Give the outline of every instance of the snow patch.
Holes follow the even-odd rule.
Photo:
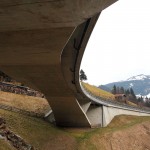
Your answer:
[[[142,96],[145,100],[146,96],[148,98],[150,98],[150,92],[148,95],[144,95],[144,96],[140,94],[137,94],[136,97],[138,98]]]
[[[127,81],[135,80],[139,80],[150,79],[150,76],[149,75],[145,75],[141,74],[141,75],[134,76],[130,78],[127,79]]]
[[[146,97],[150,98],[150,92],[147,96],[146,94]]]
[[[130,88],[133,87],[133,83],[130,83],[129,86]]]
[[[142,96],[141,94],[137,94],[136,97],[138,98]]]

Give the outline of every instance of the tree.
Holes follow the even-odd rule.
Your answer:
[[[114,85],[112,89],[112,94],[116,94],[116,85]]]
[[[128,88],[126,91],[125,89],[125,94],[128,95],[130,94],[130,92]]]
[[[132,88],[130,88],[130,93],[135,100],[136,98],[136,97]]]
[[[84,71],[81,69],[80,71],[80,75],[79,76],[81,81],[86,80],[87,80],[87,77]]]
[[[122,86],[120,89],[120,94],[124,94],[125,92],[124,88]]]
[[[141,95],[141,102],[143,102],[143,97]]]
[[[137,101],[140,102],[141,102],[141,97],[138,97]]]
[[[116,94],[120,94],[120,87],[116,87]]]

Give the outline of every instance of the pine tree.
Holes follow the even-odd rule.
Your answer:
[[[111,92],[113,93],[111,94],[116,94],[116,85],[114,85]]]
[[[141,97],[138,97],[137,101],[138,99],[138,102],[141,102]]]
[[[87,76],[86,76],[84,71],[81,69],[80,71],[80,75],[79,76],[81,81],[86,80],[87,80]]]
[[[128,88],[125,92],[126,95],[129,95],[130,93],[129,89]]]
[[[130,88],[130,93],[135,100],[136,98],[136,97],[132,88]]]
[[[116,94],[120,94],[120,87],[116,87]]]
[[[125,92],[124,88],[122,86],[120,89],[120,94],[124,94]]]
[[[141,95],[141,102],[143,102],[143,97]]]

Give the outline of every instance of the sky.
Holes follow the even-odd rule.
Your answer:
[[[88,78],[87,82],[93,85],[99,85],[122,80],[125,80],[133,76],[141,74],[150,75],[150,66],[149,68],[150,60],[150,0],[119,0],[114,4],[103,10],[98,20],[88,43],[82,60],[81,67],[84,71]]]

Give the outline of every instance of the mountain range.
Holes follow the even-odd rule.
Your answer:
[[[109,83],[105,85],[101,85],[98,87],[102,89],[110,92],[114,85],[115,85],[119,87],[124,87],[125,89],[132,88],[134,91],[135,95],[139,96],[150,97],[150,75],[149,75],[139,74],[141,75],[133,76],[131,77],[126,80],[115,82]]]

